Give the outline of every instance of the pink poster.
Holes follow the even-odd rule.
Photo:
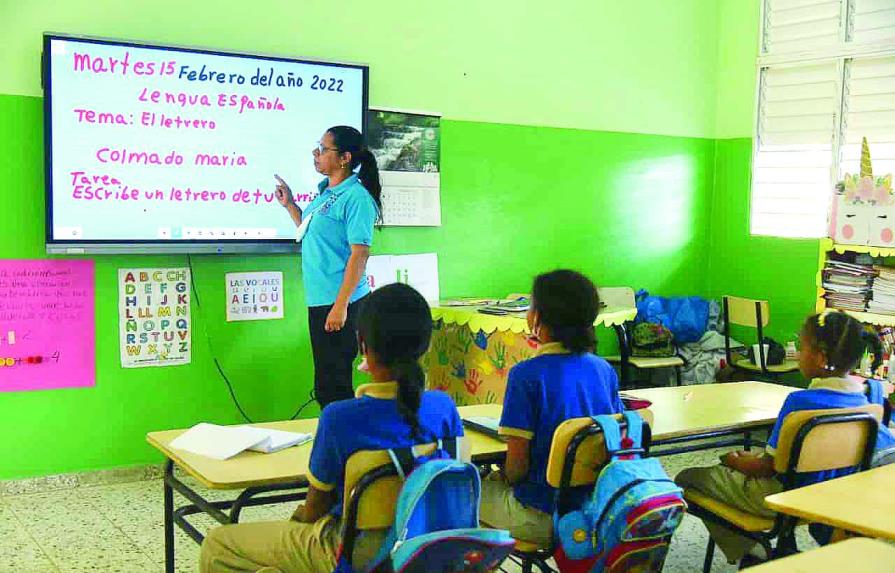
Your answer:
[[[95,386],[94,262],[90,260],[0,260],[0,391],[20,391]]]

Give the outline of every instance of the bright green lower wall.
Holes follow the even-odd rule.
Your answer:
[[[535,273],[562,266],[584,270],[600,284],[641,286],[662,294],[688,294],[704,292],[709,203],[714,178],[715,144],[714,140],[450,121],[443,122],[442,228],[385,229],[375,234],[374,253],[439,252],[441,289],[444,296],[475,295],[494,296],[527,289]],[[178,266],[187,263],[183,256],[96,256],[96,302],[97,383],[95,388],[0,394],[0,434],[10,436],[0,462],[0,479],[161,461],[145,443],[146,431],[187,426],[201,420],[229,424],[241,421],[213,364],[204,336],[206,328],[219,359],[249,415],[260,421],[290,417],[311,386],[311,359],[297,257],[194,257],[194,276],[202,304],[201,313],[193,303],[193,362],[188,366],[123,370],[119,363],[116,283],[119,266]],[[44,258],[44,214],[41,99],[0,95],[0,258]],[[242,270],[283,270],[287,280],[284,321],[226,324],[224,317],[224,273]],[[603,329],[601,339],[607,349],[608,331]]]
[[[817,271],[819,241],[755,236],[749,235],[750,175],[752,139],[737,139],[717,140],[715,150],[715,178],[711,209],[708,254],[707,295],[716,298],[726,294],[769,300],[771,314],[767,334],[782,343],[795,339],[805,317],[813,312],[816,295],[815,278]],[[755,330],[745,336],[741,341],[754,343]]]

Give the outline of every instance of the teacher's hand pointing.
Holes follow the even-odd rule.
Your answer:
[[[286,182],[282,178],[275,174],[274,176],[278,182],[275,189],[275,194],[278,201],[284,208],[294,204],[294,198],[290,188]]]

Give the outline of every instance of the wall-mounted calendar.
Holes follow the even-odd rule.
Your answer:
[[[382,184],[383,224],[389,226],[441,226],[440,197],[440,115],[425,113],[371,109],[368,116],[367,139],[379,166]]]

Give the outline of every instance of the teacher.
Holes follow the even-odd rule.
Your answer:
[[[356,318],[364,298],[370,291],[365,272],[375,225],[381,218],[381,185],[375,157],[367,148],[362,135],[357,129],[347,126],[336,126],[328,129],[312,152],[316,170],[326,178],[318,185],[319,195],[303,210],[296,205],[290,186],[277,176],[276,197],[299,229],[297,239],[302,241],[302,270],[314,364],[314,394],[321,408],[332,402],[354,397],[352,378],[354,361],[357,355]]]

